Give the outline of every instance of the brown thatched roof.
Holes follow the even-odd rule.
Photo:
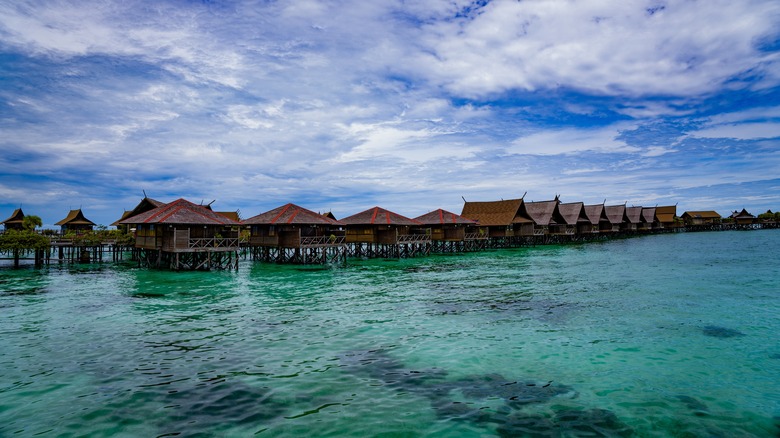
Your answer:
[[[624,222],[626,207],[625,205],[616,205],[614,206],[605,206],[605,213],[610,223],[615,224],[620,224]]]
[[[642,222],[642,207],[626,207],[625,215],[629,223],[634,224],[638,224]]]
[[[55,225],[89,225],[94,226],[95,224],[84,216],[80,208],[76,210],[71,210],[65,218],[55,223]]]
[[[514,199],[512,200],[507,200],[483,202],[466,202],[461,213],[462,217],[478,221],[479,225],[484,226],[508,226],[514,223],[521,223],[530,221],[530,218],[524,218],[519,214],[523,199]]]
[[[139,214],[144,213],[158,207],[165,205],[165,203],[148,197],[144,197],[139,203],[136,207],[129,211],[125,211],[120,219],[119,219],[110,225],[115,226],[120,224],[124,220]]]
[[[325,216],[291,203],[289,203],[269,211],[252,217],[241,222],[245,225],[274,225],[285,224],[308,225],[319,225],[338,226],[343,224]]]
[[[585,212],[584,203],[580,202],[576,202],[574,203],[559,203],[557,206],[560,218],[562,218],[564,223],[568,225],[575,225],[579,222],[582,223],[589,223],[590,221]]]
[[[685,211],[681,217],[686,218],[714,219],[720,219],[721,215],[714,211]]]
[[[664,223],[670,223],[674,222],[674,219],[676,215],[676,206],[657,206],[655,214],[659,222]]]
[[[226,211],[222,212],[218,211],[217,214],[221,215],[237,222],[241,222],[240,216],[238,211]]]
[[[171,224],[194,225],[240,225],[240,223],[212,211],[204,206],[194,204],[184,199],[179,199],[170,203],[141,214],[120,221],[120,224]]]
[[[531,218],[535,225],[541,225],[546,226],[553,222],[553,215],[559,202],[557,198],[555,200],[534,202],[524,202],[523,207],[529,218]]]
[[[416,226],[423,225],[417,221],[387,210],[379,207],[374,207],[356,214],[342,219],[340,222],[347,225],[385,225],[408,226]]]
[[[337,220],[334,214],[330,211],[322,215],[328,218],[333,220]]]
[[[642,212],[642,221],[647,223],[651,223],[651,224],[655,222],[655,214],[656,208],[654,207],[643,207]]]
[[[473,225],[477,223],[477,221],[471,220],[442,209],[438,209],[413,219],[425,225],[443,225],[447,224],[464,225]]]
[[[10,217],[2,222],[0,224],[11,225],[22,225],[24,217],[25,216],[21,208],[19,208],[14,210],[14,211]]]
[[[747,210],[743,208],[743,210],[739,213],[735,211],[730,217],[736,219],[751,219],[756,217],[748,212],[747,211]]]
[[[605,213],[603,204],[596,204],[594,205],[585,205],[584,207],[585,213],[589,220],[592,225],[597,225],[602,221],[609,221]]]

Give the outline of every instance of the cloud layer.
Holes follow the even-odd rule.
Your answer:
[[[485,200],[526,196],[539,201],[560,194],[564,201],[680,204],[680,209],[779,209],[777,171],[780,167],[780,5],[772,1],[681,1],[509,2],[455,1],[339,2],[298,0],[273,2],[105,2],[31,1],[0,4],[0,133],[0,215],[19,206],[52,224],[80,205],[92,220],[107,225],[138,202],[143,190],[156,199],[216,200],[215,209],[240,210],[247,217],[289,202],[346,216],[378,204],[412,217],[440,207],[460,212],[462,199]]]

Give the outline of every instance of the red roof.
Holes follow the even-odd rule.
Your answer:
[[[170,203],[121,221],[120,224],[175,224],[198,225],[240,225],[240,223],[214,212],[204,206],[195,204],[183,199],[179,199]]]
[[[327,225],[338,226],[343,224],[340,222],[291,203],[282,206],[264,213],[256,215],[241,222],[245,225],[272,225],[285,224],[308,225]]]
[[[473,225],[477,224],[477,221],[471,220],[442,209],[438,209],[413,219],[425,225],[437,225],[454,224]]]
[[[375,207],[342,219],[340,222],[349,225],[387,225],[410,226],[418,226],[423,224],[418,221],[398,214],[379,207]]]

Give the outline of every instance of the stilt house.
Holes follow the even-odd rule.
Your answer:
[[[466,239],[466,226],[477,226],[477,221],[465,218],[456,214],[442,209],[438,209],[420,216],[412,219],[422,224],[423,227],[427,229],[432,241],[462,241]]]
[[[566,221],[561,217],[557,207],[559,203],[557,196],[556,199],[549,201],[529,202],[525,202],[521,205],[525,213],[533,222],[533,235],[538,236],[549,234],[556,229],[558,224],[565,224]],[[553,228],[551,231],[551,224]]]
[[[585,211],[584,203],[580,202],[573,203],[559,203],[557,206],[558,213],[557,215],[564,223],[556,223],[553,234],[573,235],[578,234],[589,233],[591,229],[591,223]],[[557,216],[554,212],[553,217]]]
[[[424,233],[422,224],[417,221],[379,207],[372,208],[340,220],[346,227],[345,241],[351,248],[355,257],[405,257],[430,252],[431,237]]]
[[[755,222],[756,218],[754,215],[750,214],[747,210],[743,208],[742,212],[734,212],[729,218],[733,219],[735,224],[740,225],[751,225]]]
[[[655,214],[656,214],[656,218],[660,228],[673,228],[679,226],[676,220],[676,205],[671,206],[657,206]]]
[[[604,233],[609,232],[617,233],[621,231],[626,220],[625,216],[626,206],[624,205],[604,206],[605,212],[608,219],[608,228],[604,227],[600,228],[600,232]]]
[[[477,221],[477,227],[469,227],[467,233],[487,234],[490,238],[498,238],[520,236],[533,236],[533,221],[522,208],[524,202],[522,198],[518,199],[483,202],[466,202],[461,213],[462,217]]]
[[[710,225],[719,224],[722,219],[721,215],[714,211],[685,211],[681,217],[686,225]]]
[[[625,215],[626,221],[624,225],[624,231],[629,231],[633,232],[639,230],[642,222],[642,207],[631,206],[633,207],[626,207]]]
[[[7,219],[0,223],[0,224],[4,225],[4,230],[22,230],[23,226],[24,214],[21,208],[19,208],[14,210],[13,214]]]
[[[596,204],[592,205],[585,205],[584,207],[585,213],[589,220],[590,233],[599,233],[602,226],[611,228],[608,217],[607,218],[603,204]],[[585,233],[585,228],[580,233]]]
[[[249,245],[252,249],[253,257],[266,261],[297,263],[322,262],[334,261],[346,257],[345,238],[342,223],[294,204],[290,203],[242,221],[243,225],[250,227]]]
[[[659,227],[656,219],[656,207],[643,207],[642,210],[640,229],[640,231],[649,231]]]
[[[70,231],[80,232],[78,231],[91,231],[96,224],[85,217],[81,209],[70,210],[69,214],[63,219],[54,224],[61,226],[61,233],[64,234]]]
[[[149,265],[160,267],[169,266],[174,269],[209,269],[213,267],[222,269],[237,268],[239,244],[239,229],[240,223],[218,214],[203,206],[192,203],[183,198],[118,222],[122,225],[128,225],[136,228],[136,240],[135,247],[142,250],[142,261]]]

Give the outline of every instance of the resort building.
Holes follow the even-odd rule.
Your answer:
[[[468,232],[477,232],[483,234],[487,233],[489,238],[509,238],[517,236],[533,236],[533,222],[523,208],[524,200],[518,199],[482,202],[465,202],[462,212],[461,217],[476,221],[478,225],[473,228],[469,227]]]
[[[743,208],[741,212],[734,211],[730,218],[733,219],[734,223],[738,225],[751,225],[755,222],[756,218],[754,215],[750,214],[747,210]]]
[[[96,224],[85,217],[81,209],[76,210],[71,210],[65,218],[55,223],[61,227],[61,233],[65,234],[71,231],[77,232],[84,231],[91,231]]]
[[[532,220],[533,226],[533,236],[543,236],[551,233],[551,225],[565,224],[565,220],[560,215],[557,208],[559,201],[557,197],[550,201],[528,202],[524,202],[521,207],[527,216]]]
[[[572,203],[559,203],[557,206],[558,213],[557,215],[563,223],[557,223],[555,226],[554,234],[572,235],[579,234],[588,234],[592,231],[591,222],[585,211],[584,203],[580,202]]]
[[[679,226],[679,224],[676,219],[676,205],[672,206],[657,206],[655,212],[657,223],[659,224],[659,228],[673,228]]]
[[[626,207],[624,203],[623,205],[605,206],[605,213],[608,219],[608,223],[601,223],[600,232],[605,233],[611,232],[616,233],[622,231],[626,222]]]
[[[722,219],[721,215],[714,211],[685,211],[681,217],[685,225],[692,225],[696,226],[701,225],[712,225],[721,223]]]
[[[642,221],[640,225],[640,231],[649,231],[658,228],[658,225],[656,217],[656,207],[642,207],[642,215],[641,217]]]
[[[21,208],[17,208],[19,209],[15,209],[11,216],[2,222],[0,222],[3,225],[5,230],[23,230],[23,221],[25,216]]]
[[[118,223],[136,228],[135,247],[140,251],[139,264],[157,267],[169,267],[173,269],[238,269],[239,235],[240,223],[216,213],[204,206],[194,204],[182,198],[172,202],[123,220]]]
[[[129,232],[128,227],[129,226],[121,224],[121,221],[140,214],[165,205],[166,203],[152,199],[145,196],[132,210],[125,210],[121,218],[110,225],[112,225],[125,232]]]
[[[422,224],[417,221],[379,207],[372,208],[340,220],[346,227],[345,240],[352,256],[372,258],[379,257],[390,258],[411,257],[417,255],[426,255],[430,253],[431,245],[431,237],[424,232]]]
[[[585,213],[589,221],[590,233],[592,234],[599,233],[602,228],[602,224],[605,229],[607,228],[612,229],[604,208],[604,204],[584,205]],[[580,233],[586,233],[585,228]]]
[[[253,258],[265,261],[284,263],[320,263],[345,261],[347,251],[342,223],[294,204],[290,203],[242,221],[242,225],[250,227],[249,245]]]
[[[484,248],[483,247],[489,236],[485,228],[481,233],[478,228],[477,231],[467,232],[467,227],[473,228],[477,225],[477,221],[465,218],[454,213],[442,209],[438,209],[413,219],[421,224],[431,239],[433,252],[448,252],[471,251]]]
[[[626,207],[625,215],[626,221],[624,225],[624,230],[631,232],[637,231],[641,228],[642,220],[642,207],[633,206],[631,207]]]

